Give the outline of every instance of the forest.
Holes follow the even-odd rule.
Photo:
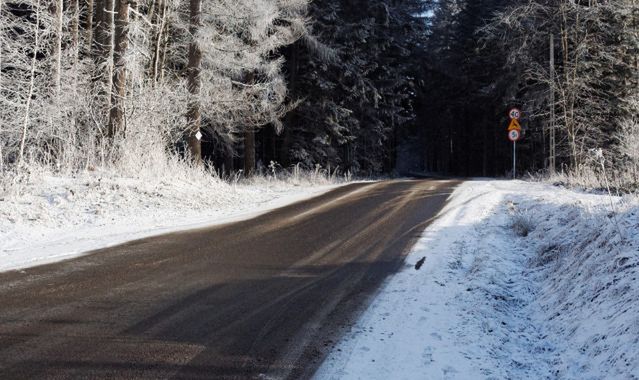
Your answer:
[[[172,162],[209,168],[213,173],[249,175],[296,166],[308,169],[322,167],[363,176],[432,173],[467,176],[507,176],[512,169],[512,146],[507,137],[508,109],[521,108],[523,136],[519,144],[519,173],[612,176],[620,186],[639,182],[639,6],[636,0],[191,0],[0,0],[0,173],[11,177],[38,164],[61,174],[96,169],[132,174],[155,162]]]

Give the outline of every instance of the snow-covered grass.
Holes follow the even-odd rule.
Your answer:
[[[221,223],[243,218],[327,191],[348,179],[335,173],[319,169],[309,172],[299,170],[274,172],[250,179],[235,178],[224,180],[200,167],[194,167],[177,160],[168,160],[164,155],[155,160],[143,160],[145,166],[137,172],[133,170],[93,169],[64,173],[42,165],[33,165],[15,172],[5,172],[0,178],[0,271],[27,267],[69,258],[96,249],[160,233]]]
[[[635,196],[617,197],[589,194],[538,183],[476,180],[464,183],[455,192],[439,219],[426,230],[407,260],[405,269],[390,279],[351,331],[334,349],[316,375],[321,379],[639,379],[639,201]],[[415,262],[426,257],[420,270],[415,270]]]
[[[605,171],[598,167],[585,166],[575,171],[563,172],[559,172],[553,175],[543,174],[532,178],[541,182],[553,183],[553,184],[566,187],[591,191],[608,191],[608,187],[614,194],[623,194],[635,192],[639,189],[639,175],[635,168],[615,170],[606,168]]]
[[[616,194],[627,194],[639,191],[639,160],[635,157],[628,159],[623,164],[616,164],[606,159],[602,150],[592,150],[587,162],[577,168],[566,171],[563,170],[554,174],[543,172],[537,175],[532,176],[533,180],[545,182],[577,189],[582,189],[594,191],[612,192]]]

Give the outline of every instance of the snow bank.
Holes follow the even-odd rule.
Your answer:
[[[30,174],[30,178],[23,178],[0,196],[0,271],[23,268],[52,262],[77,256],[89,251],[157,234],[200,227],[253,217],[262,212],[320,194],[337,186],[326,178],[321,178],[315,172],[313,177],[262,178],[246,184],[239,183],[231,184],[212,176],[193,175],[167,179],[148,177],[115,177],[109,173],[86,172],[73,176],[54,176],[44,171]]]
[[[585,194],[536,183],[479,180],[465,183],[458,188],[436,222],[427,229],[406,262],[406,268],[390,279],[352,330],[334,349],[316,375],[319,379],[528,379],[559,378],[564,379],[639,378],[639,286],[636,280],[639,266],[639,207],[636,198],[610,199],[606,196]],[[419,271],[414,264],[425,256],[425,262]]]

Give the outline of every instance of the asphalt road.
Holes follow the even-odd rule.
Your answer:
[[[189,378],[307,378],[312,374],[339,337],[350,326],[378,289],[384,279],[402,267],[405,254],[419,235],[443,206],[455,183],[451,181],[408,180],[344,186],[322,196],[279,209],[251,220],[210,228],[149,238],[98,251],[90,255],[60,263],[0,274],[0,379]]]

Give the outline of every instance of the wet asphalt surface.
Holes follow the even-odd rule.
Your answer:
[[[0,379],[198,379],[309,378],[337,341],[352,325],[387,277],[402,268],[405,255],[423,230],[443,207],[456,182],[429,180],[403,180],[346,185],[316,198],[281,208],[250,220],[209,228],[149,238],[102,250],[77,259],[19,271],[0,273]]]

